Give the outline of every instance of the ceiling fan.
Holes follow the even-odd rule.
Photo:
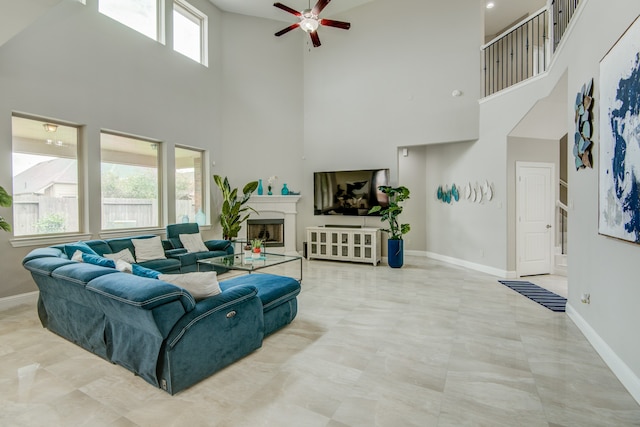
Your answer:
[[[318,47],[321,45],[319,37],[317,33],[317,29],[320,25],[334,27],[346,30],[350,28],[351,24],[347,22],[326,19],[322,19],[318,16],[331,0],[319,0],[312,9],[310,7],[302,11],[298,11],[280,3],[274,3],[274,6],[294,15],[298,17],[301,21],[291,25],[276,33],[275,36],[280,36],[299,27],[309,34],[314,47]]]

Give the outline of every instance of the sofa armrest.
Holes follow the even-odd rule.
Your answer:
[[[197,263],[197,257],[195,253],[188,253],[186,249],[176,249],[174,250],[165,252],[168,258],[173,258],[179,260],[181,264],[181,268],[193,265]]]
[[[261,318],[262,316],[262,305],[260,301],[257,297],[258,290],[254,286],[247,285],[231,288],[219,294],[202,300],[196,304],[196,308],[181,318],[167,339],[169,349],[175,347],[188,331],[199,323],[208,322],[214,322],[223,318],[229,319],[234,316],[228,317],[229,312],[239,305],[243,304],[247,301],[255,299],[261,304],[257,307]],[[216,327],[211,330],[215,331]]]
[[[233,246],[231,241],[227,240],[209,240],[204,242],[205,246],[211,251],[225,251],[229,254],[233,254]]]
[[[179,256],[187,253],[187,250],[183,248],[179,248],[177,249],[173,249],[165,250],[165,256],[168,257],[172,257],[176,258],[179,257]]]
[[[162,242],[163,250],[166,251],[173,250],[174,248],[174,247],[171,241],[167,239],[164,239],[160,242]]]
[[[173,301],[180,301],[185,311],[188,312],[193,310],[195,306],[195,301],[192,295],[183,289],[174,285],[167,283],[157,279],[151,279],[124,273],[113,273],[93,279],[86,286],[87,290],[100,294],[107,298],[132,306],[148,310]]]
[[[257,296],[257,289],[252,286],[239,286],[198,302],[194,310],[186,314],[177,322],[166,340],[162,369],[160,375],[161,387],[171,394],[175,394],[241,358],[260,347],[264,334],[264,319],[260,300]]]

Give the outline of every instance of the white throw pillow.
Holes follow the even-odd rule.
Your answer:
[[[131,239],[135,249],[135,258],[138,263],[151,260],[166,259],[160,236],[156,236],[152,238],[140,239]]]
[[[122,259],[118,259],[114,262],[116,262],[116,270],[126,273],[132,273],[132,264]]]
[[[211,271],[209,272],[193,272],[181,274],[159,274],[158,279],[186,289],[196,300],[200,300],[221,293],[221,290],[217,279],[217,275],[215,271]]]
[[[180,234],[179,238],[182,244],[187,251],[188,252],[201,252],[209,250],[204,243],[200,234],[201,233],[194,233],[192,234]]]
[[[76,250],[72,256],[71,260],[74,261],[80,262],[84,262],[82,256],[83,252],[79,250]]]
[[[129,249],[127,248],[126,248],[118,252],[110,254],[106,253],[103,256],[106,258],[116,260],[114,261],[121,260],[125,261],[128,263],[135,263],[136,261],[133,255]]]

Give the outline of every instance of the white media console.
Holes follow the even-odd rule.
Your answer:
[[[381,261],[381,230],[376,228],[361,228],[326,226],[306,227],[307,239],[307,259],[323,259],[341,261],[347,261],[369,263],[376,265]]]

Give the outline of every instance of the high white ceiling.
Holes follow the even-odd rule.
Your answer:
[[[494,9],[485,9],[485,36],[491,36],[496,35],[518,21],[522,17],[538,10],[546,5],[546,0],[492,0],[495,5]],[[209,0],[223,11],[264,18],[287,22],[295,22],[295,17],[273,6],[274,1],[270,0]],[[358,7],[376,0],[333,0],[323,11],[322,16],[327,18],[345,11]],[[296,10],[302,10],[314,5],[316,0],[280,0],[280,2]],[[355,26],[358,22],[352,22]]]

